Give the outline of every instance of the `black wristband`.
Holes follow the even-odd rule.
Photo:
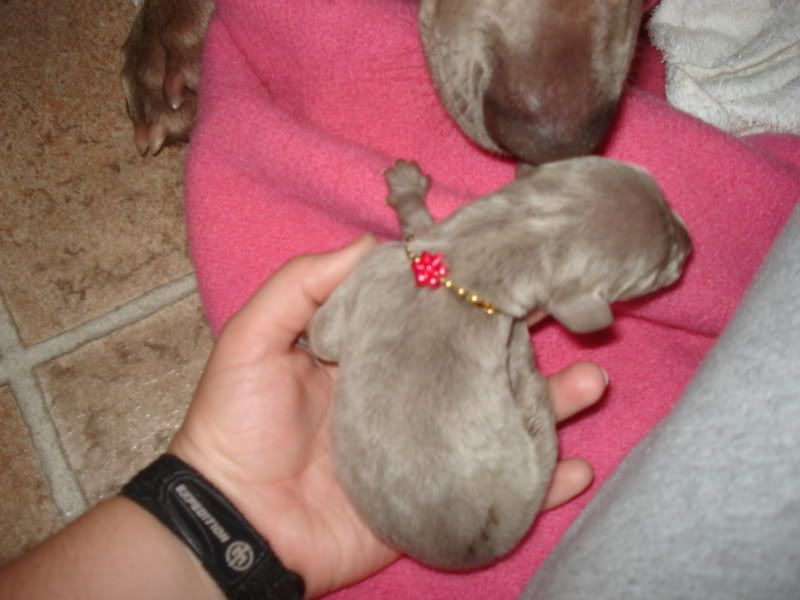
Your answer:
[[[121,494],[142,505],[191,548],[227,597],[232,600],[298,600],[304,597],[305,586],[301,576],[285,568],[271,550],[268,544],[249,524],[241,514],[216,488],[194,469],[173,455],[164,454],[140,472],[122,488]]]

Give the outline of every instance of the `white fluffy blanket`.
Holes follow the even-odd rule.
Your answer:
[[[663,52],[667,73],[667,98],[672,105],[722,129],[737,134],[748,134],[767,131],[800,133],[800,0],[661,0],[649,22],[650,39]]]

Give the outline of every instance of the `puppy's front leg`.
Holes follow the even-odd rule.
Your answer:
[[[389,189],[387,203],[396,211],[403,233],[405,237],[421,231],[433,224],[433,219],[425,205],[425,199],[430,183],[430,178],[422,173],[417,163],[402,160],[398,160],[384,173]]]

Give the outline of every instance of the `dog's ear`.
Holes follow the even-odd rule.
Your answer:
[[[612,312],[607,302],[595,294],[590,293],[571,297],[562,301],[552,302],[548,308],[548,312],[556,319],[571,331],[575,333],[588,333],[602,329],[612,324],[613,320]]]

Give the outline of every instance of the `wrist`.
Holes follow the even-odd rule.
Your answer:
[[[263,490],[255,491],[252,485],[241,481],[238,465],[222,457],[210,457],[204,450],[209,444],[197,444],[180,430],[170,443],[166,451],[182,460],[196,470],[212,483],[236,508],[270,545],[277,558],[290,570],[300,575],[306,583],[307,591],[317,587],[310,585],[313,574],[306,564],[308,557],[297,552],[298,544],[291,531],[284,526],[286,507],[287,503],[279,499],[271,503]],[[265,508],[272,505],[273,509]]]
[[[172,454],[164,454],[137,474],[122,490],[122,494],[146,509],[172,533],[174,537],[194,553],[224,597],[234,600],[250,600],[257,597],[270,600],[301,599],[304,594],[304,581],[286,567],[260,532],[256,530],[237,507],[227,498],[222,490],[209,480],[192,465]]]
[[[148,547],[150,552],[159,555],[158,563],[162,566],[169,565],[169,569],[176,581],[172,587],[182,589],[185,597],[200,600],[224,600],[225,596],[220,588],[203,566],[198,558],[187,545],[180,540],[152,514],[137,503],[123,496],[116,496],[106,501],[109,510],[118,514],[117,523],[124,521],[142,538],[149,540]]]
[[[115,496],[98,504],[56,534],[16,560],[3,566],[0,576],[0,598],[80,598],[84,600],[97,600],[111,598],[118,600],[139,600],[143,598],[169,598],[177,600],[223,600],[221,592],[186,551],[183,544],[144,509],[123,497]]]

